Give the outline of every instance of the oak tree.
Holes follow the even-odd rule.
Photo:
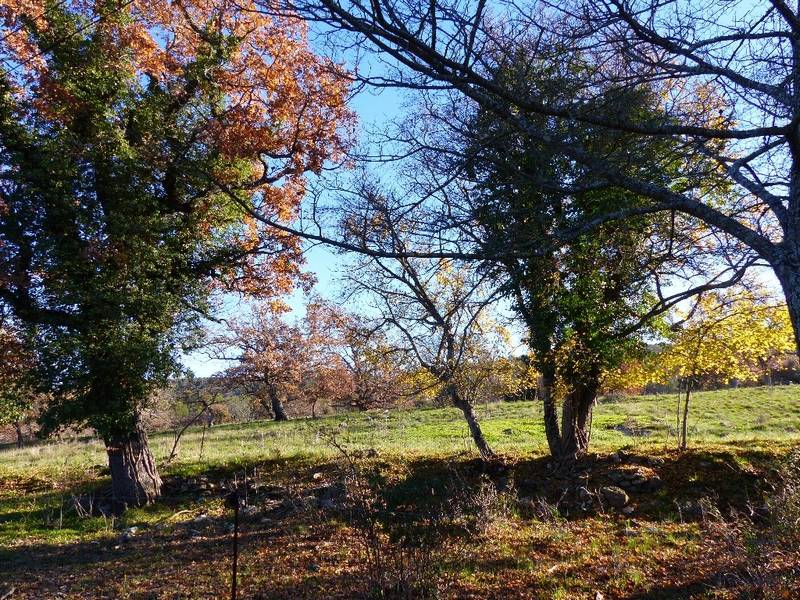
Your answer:
[[[92,426],[104,440],[108,454],[114,495],[120,506],[147,503],[159,496],[161,481],[139,417],[149,395],[179,368],[179,351],[196,340],[198,315],[210,312],[209,296],[218,289],[272,295],[289,292],[299,277],[300,249],[297,238],[267,230],[247,215],[256,209],[284,222],[292,219],[304,190],[304,172],[318,171],[343,148],[342,128],[350,118],[344,103],[349,80],[337,66],[316,56],[307,45],[304,23],[294,16],[268,17],[256,12],[251,2],[103,0],[95,3],[13,0],[0,6],[0,214],[0,301],[25,323],[34,345],[39,386],[53,398],[43,418],[46,431],[68,423]]]
[[[14,427],[17,447],[22,447],[24,442],[22,424],[29,418],[34,406],[35,394],[29,374],[34,362],[32,354],[22,338],[21,333],[9,320],[3,319],[0,323],[0,427],[10,425]]]

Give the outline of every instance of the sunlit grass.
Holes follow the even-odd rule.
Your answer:
[[[174,442],[174,432],[153,433],[149,438],[163,475],[193,476],[214,469],[233,470],[266,461],[281,467],[285,474],[304,472],[336,456],[328,440],[331,431],[351,449],[375,449],[390,462],[400,465],[411,459],[477,455],[459,411],[449,408],[411,410],[356,412],[316,419],[297,419],[284,424],[264,421],[190,429],[182,436],[176,460],[165,463]],[[108,484],[105,450],[97,439],[40,442],[22,449],[10,448],[0,449],[0,546],[38,539],[54,543],[101,538],[120,526],[101,517],[77,518],[68,512],[74,494]],[[800,441],[800,385],[701,392],[694,396],[690,411],[690,447],[729,454],[731,461],[739,461],[738,449],[770,451]],[[604,454],[624,446],[644,452],[675,448],[676,394],[627,398],[599,404],[594,414],[591,445],[593,450]],[[540,403],[534,402],[484,404],[475,408],[489,442],[496,451],[510,457],[537,457],[547,453]],[[124,522],[155,523],[177,510],[198,507],[158,505],[127,513]],[[634,437],[615,428],[621,425],[648,434]]]
[[[418,455],[475,452],[460,411],[450,408],[356,412],[316,419],[297,419],[286,423],[260,422],[220,425],[207,430],[196,428],[188,430],[181,439],[177,459],[164,469],[164,473],[202,470],[212,466],[227,467],[263,459],[321,458],[333,456],[334,451],[320,431],[334,431],[352,447],[374,448],[386,452]],[[700,392],[693,396],[690,408],[689,428],[690,444],[743,442],[791,441],[800,439],[800,386],[776,386]],[[633,396],[613,403],[601,401],[594,414],[591,441],[593,448],[602,451],[620,447],[675,446],[677,395]],[[105,452],[99,439],[42,442],[22,449],[8,448],[0,450],[0,477],[36,473],[56,479],[65,472],[81,471],[106,464]],[[475,408],[490,446],[499,452],[540,454],[547,451],[539,402],[489,403]],[[174,432],[151,433],[150,442],[157,459],[163,464],[172,447]],[[638,437],[615,428],[623,425],[646,434]]]

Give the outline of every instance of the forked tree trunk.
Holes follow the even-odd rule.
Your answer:
[[[559,424],[555,397],[553,391],[553,376],[543,376],[540,385],[543,404],[545,430],[549,448],[557,470],[568,470],[572,468],[579,457],[588,452],[589,440],[589,424],[598,386],[592,384],[577,384],[563,400],[561,423]]]
[[[127,435],[119,438],[106,440],[106,447],[111,475],[113,497],[117,510],[123,510],[128,507],[141,506],[154,502],[161,494],[162,481],[159,475],[153,455],[149,447],[147,436],[140,422],[137,421],[134,431]]]
[[[545,433],[551,455],[555,459],[559,459],[561,452],[561,435],[556,408],[556,402],[554,394],[554,378],[550,375],[544,373],[541,377],[539,387],[543,405]]]

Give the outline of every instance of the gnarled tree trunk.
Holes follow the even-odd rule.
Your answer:
[[[598,385],[581,383],[576,384],[563,401],[561,423],[559,424],[555,399],[553,391],[554,379],[553,375],[543,375],[540,384],[543,405],[545,430],[549,448],[557,469],[568,470],[574,465],[578,458],[587,452],[589,443],[589,423],[598,388]]]
[[[274,386],[269,386],[269,396],[271,404],[272,413],[273,413],[275,421],[288,421],[288,417],[277,390]]]
[[[122,510],[129,507],[146,505],[153,502],[160,496],[162,483],[153,455],[149,447],[147,435],[138,419],[134,430],[127,435],[105,440],[111,474],[113,498],[117,509]]]

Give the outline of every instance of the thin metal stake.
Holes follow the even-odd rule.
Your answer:
[[[233,545],[232,568],[232,577],[231,600],[237,600],[237,578],[238,556],[238,542],[239,520],[239,499],[238,490],[231,493],[228,497],[229,506],[231,504],[234,511],[234,530]]]

